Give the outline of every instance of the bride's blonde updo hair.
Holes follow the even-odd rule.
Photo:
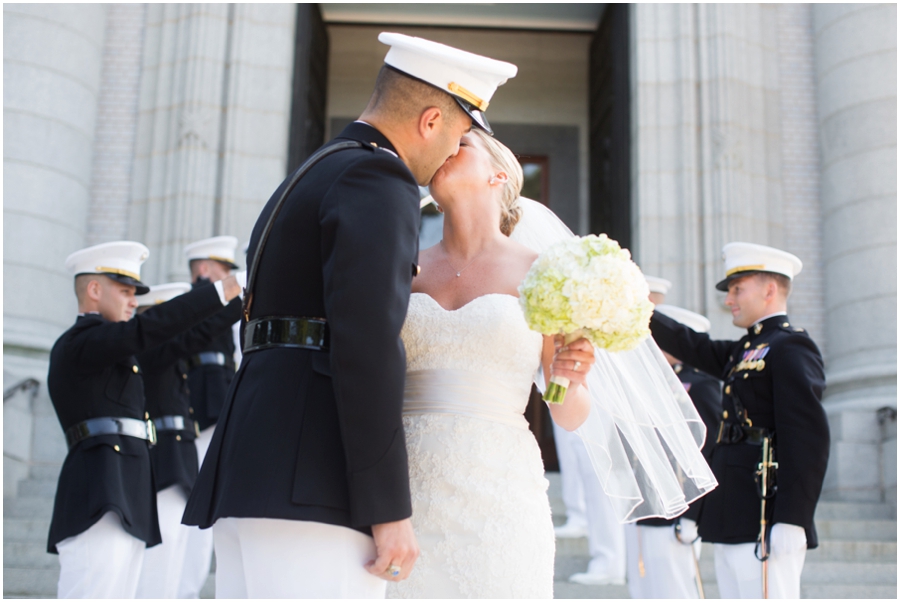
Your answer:
[[[491,158],[491,163],[494,168],[507,174],[508,180],[503,186],[500,202],[501,206],[501,215],[500,230],[505,236],[510,236],[516,224],[522,216],[522,208],[518,200],[521,193],[524,178],[522,167],[510,149],[480,129],[473,128],[472,133],[478,135]]]

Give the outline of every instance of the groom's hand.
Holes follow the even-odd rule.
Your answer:
[[[413,530],[410,519],[405,519],[401,521],[372,525],[372,531],[377,555],[376,559],[367,563],[366,568],[371,574],[390,581],[402,581],[408,577],[419,555],[419,548]],[[394,578],[389,572],[389,568],[393,565],[400,568],[400,574]]]

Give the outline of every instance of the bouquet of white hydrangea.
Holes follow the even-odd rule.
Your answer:
[[[545,335],[564,334],[567,344],[583,336],[600,348],[613,352],[630,350],[638,346],[650,334],[649,323],[654,305],[648,300],[649,288],[639,267],[633,262],[629,250],[621,248],[617,242],[602,234],[573,238],[557,243],[542,253],[534,263],[519,288],[520,303],[530,328]],[[551,403],[562,403],[569,383],[565,377],[553,376],[543,399]]]

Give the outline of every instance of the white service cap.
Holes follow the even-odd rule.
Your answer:
[[[695,312],[680,307],[664,304],[660,304],[655,307],[655,310],[690,328],[699,333],[705,333],[709,332],[711,325],[710,321],[704,316]]]
[[[379,41],[391,47],[384,60],[387,65],[403,73],[423,81],[438,88],[454,97],[462,109],[472,118],[474,123],[489,133],[493,132],[484,114],[496,89],[518,73],[516,65],[492,59],[428,40],[398,33],[382,32],[378,37]]]
[[[151,286],[148,293],[137,296],[136,298],[140,307],[156,305],[170,300],[191,290],[191,284],[182,282],[175,282]]]
[[[233,269],[239,268],[235,263],[235,252],[238,242],[237,238],[233,236],[219,236],[201,240],[187,245],[184,250],[188,260],[189,261],[197,259],[209,259],[221,262],[229,265]]]
[[[665,279],[657,277],[644,275],[651,293],[657,293],[665,295],[672,286],[671,282]]]
[[[65,262],[65,267],[75,276],[83,274],[103,274],[124,284],[135,286],[137,294],[144,294],[149,291],[149,287],[140,281],[140,269],[142,264],[149,256],[149,249],[143,244],[132,241],[115,241],[92,246],[75,252],[68,256]]]
[[[724,245],[722,252],[726,275],[725,279],[716,284],[716,289],[727,292],[729,281],[752,273],[761,272],[780,274],[792,279],[802,271],[802,262],[798,257],[790,253],[771,247],[757,244],[741,242],[734,242]]]

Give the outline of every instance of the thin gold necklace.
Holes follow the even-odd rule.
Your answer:
[[[440,240],[441,247],[445,254],[445,260],[446,262],[456,274],[457,277],[460,277],[462,272],[474,263],[486,249],[488,245],[485,245],[479,253],[465,266],[461,269],[457,270],[456,269],[449,260],[449,254],[443,242],[443,239]]]

